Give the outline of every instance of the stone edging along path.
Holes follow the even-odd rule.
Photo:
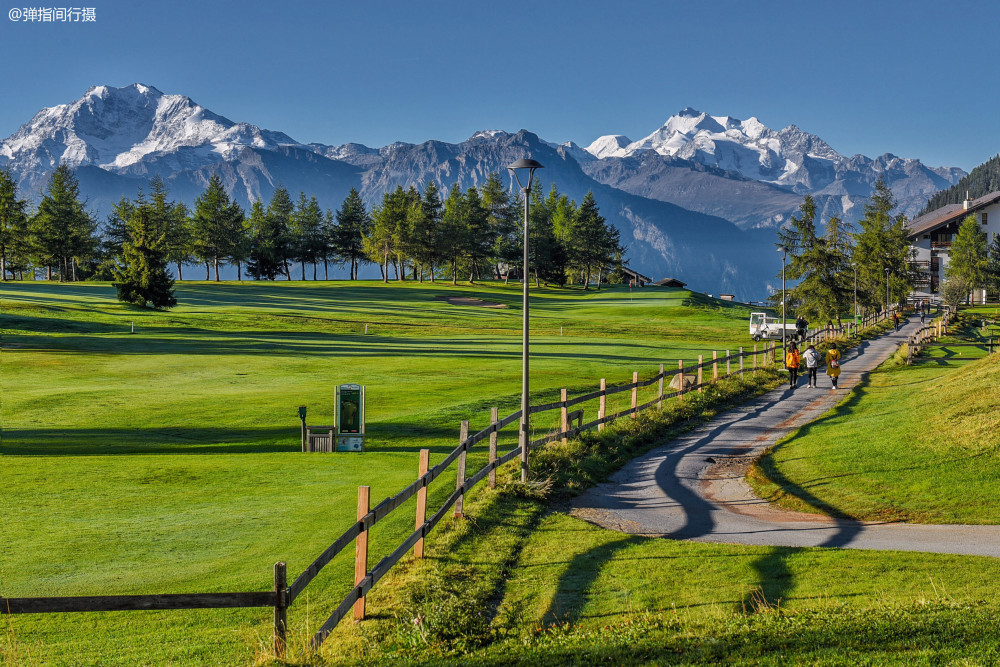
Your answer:
[[[903,325],[900,330],[866,342],[844,353],[839,390],[831,390],[828,376],[820,372],[819,389],[809,389],[801,377],[798,389],[778,388],[743,406],[729,410],[708,423],[628,463],[605,483],[594,486],[573,501],[571,514],[595,524],[626,533],[707,542],[796,547],[834,547],[1000,556],[1000,526],[925,525],[838,520],[780,509],[754,496],[743,477],[756,457],[787,434],[828,411],[871,370],[887,359],[918,325],[914,322]]]

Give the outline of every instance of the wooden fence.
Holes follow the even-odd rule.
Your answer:
[[[0,614],[144,610],[273,607],[273,646],[276,657],[285,657],[287,645],[287,610],[328,563],[353,543],[355,547],[355,577],[354,586],[313,636],[309,645],[314,651],[350,611],[357,622],[365,617],[365,595],[413,548],[415,558],[423,558],[424,540],[453,507],[455,516],[462,517],[464,494],[486,478],[492,489],[496,483],[496,469],[520,457],[521,445],[502,455],[498,453],[498,436],[503,429],[520,421],[520,410],[501,419],[497,408],[492,408],[489,426],[469,436],[467,420],[461,423],[459,445],[434,467],[429,467],[429,449],[419,451],[417,480],[371,509],[369,486],[359,486],[357,520],[288,585],[285,562],[276,562],[273,571],[274,590],[251,592],[33,598],[0,598]],[[560,410],[560,430],[528,443],[528,451],[557,440],[564,441],[590,429],[602,430],[607,423],[625,417],[637,418],[639,412],[654,407],[662,409],[664,401],[675,398],[682,401],[685,393],[700,392],[722,376],[740,374],[775,364],[780,345],[773,343],[749,351],[742,348],[721,358],[716,351],[707,362],[701,354],[696,365],[687,366],[679,359],[676,369],[667,370],[663,363],[652,377],[641,381],[635,371],[631,383],[611,386],[602,378],[598,389],[569,399],[568,391],[562,388],[559,401],[529,407],[529,415]],[[413,532],[388,555],[368,568],[368,536],[373,527],[416,495],[415,526]],[[427,517],[427,487],[456,462],[456,488],[433,515]],[[467,478],[466,462],[469,451],[484,440],[489,442],[489,462]],[[630,407],[609,413],[607,397],[630,391]],[[585,423],[584,409],[570,409],[594,400],[598,401],[597,418]],[[656,385],[652,399],[639,404],[639,390]],[[812,339],[834,336],[832,329],[826,328],[812,331]],[[887,317],[883,314],[865,321],[869,325]],[[676,387],[675,391],[665,392],[665,384]]]
[[[849,321],[836,326],[831,322],[825,326],[807,330],[806,334],[802,343],[816,343],[842,336],[851,336],[857,334],[860,330],[866,329],[890,318],[897,311],[892,310],[888,311],[874,312],[859,318],[857,323]]]
[[[946,335],[952,317],[952,313],[949,308],[945,306],[942,316],[938,319],[924,326],[908,338],[907,364],[911,365],[915,356],[924,348]],[[996,343],[992,337],[981,343],[949,343],[947,347],[973,347],[986,348],[989,355],[993,354]]]

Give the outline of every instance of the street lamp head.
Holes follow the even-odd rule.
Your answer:
[[[517,183],[519,188],[526,191],[531,189],[533,177],[535,170],[541,168],[545,167],[538,162],[529,158],[524,158],[513,163],[508,166],[508,170],[511,176]],[[527,170],[527,185],[522,185],[519,176],[519,170]]]

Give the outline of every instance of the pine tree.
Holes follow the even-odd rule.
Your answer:
[[[457,182],[452,185],[447,196],[444,201],[440,229],[440,247],[442,258],[450,262],[451,270],[452,284],[456,285],[459,265],[466,244],[465,240],[467,233],[465,210],[465,198]]]
[[[61,163],[53,173],[37,211],[30,224],[34,252],[40,264],[47,266],[47,279],[51,279],[51,265],[58,264],[60,281],[75,277],[76,262],[93,253],[98,244],[95,234],[96,225],[81,203],[78,181],[66,165]]]
[[[350,280],[357,280],[359,263],[366,259],[363,242],[364,238],[371,234],[372,220],[357,190],[353,186],[336,214],[336,225],[333,242],[334,252],[341,260],[350,263]]]
[[[484,207],[479,192],[476,188],[469,188],[465,194],[463,205],[463,212],[465,219],[465,243],[462,252],[468,263],[469,282],[473,283],[480,274],[482,267],[488,264],[494,244],[493,230],[489,218],[489,210]]]
[[[166,235],[167,253],[167,261],[176,265],[177,280],[183,280],[182,267],[194,257],[193,240],[193,224],[190,212],[184,202],[174,202],[170,209],[172,223]]]
[[[282,243],[283,231],[275,224],[276,218],[269,215],[267,210],[260,201],[255,201],[252,206],[247,222],[247,228],[250,249],[247,260],[248,274],[256,280],[273,280],[282,272],[283,266],[279,249]]]
[[[428,267],[431,282],[434,282],[436,267],[442,260],[442,227],[443,203],[441,199],[439,190],[435,182],[432,180],[427,183],[421,196],[419,222],[416,226],[416,235],[419,240],[420,252],[419,261]]]
[[[14,277],[14,268],[27,261],[26,252],[29,244],[28,229],[27,201],[18,197],[17,185],[7,168],[0,168],[0,280],[6,280],[8,269]]]
[[[300,191],[299,199],[291,218],[290,230],[292,241],[291,255],[301,264],[301,279],[306,280],[306,263],[312,263],[314,267],[313,279],[316,280],[316,265],[324,250],[325,244],[322,226],[323,220],[322,211],[315,196],[307,200],[305,193]]]
[[[150,210],[152,217],[151,221],[155,230],[162,231],[165,241],[166,256],[168,263],[175,263],[177,268],[177,278],[182,280],[182,265],[192,257],[191,240],[191,225],[188,214],[188,209],[183,203],[168,201],[168,191],[161,177],[157,174],[150,182]]]
[[[121,261],[124,243],[129,239],[127,222],[135,205],[132,201],[123,195],[119,201],[112,205],[112,211],[108,215],[102,231],[99,245],[100,263],[97,268],[96,277],[101,280],[115,280],[114,271]],[[144,197],[140,189],[137,199],[142,201]]]
[[[291,220],[294,209],[294,204],[287,190],[283,186],[279,186],[273,194],[268,206],[267,213],[269,218],[268,225],[276,235],[274,239],[274,256],[281,265],[286,279],[291,280],[289,260],[293,259],[293,242],[291,232]]]
[[[407,215],[407,197],[401,186],[397,186],[396,190],[385,193],[381,204],[374,209],[372,216],[373,222],[369,233],[363,239],[363,247],[366,255],[372,262],[381,263],[383,282],[388,282],[390,258],[397,254],[398,227],[405,222]],[[396,265],[397,279],[401,278],[400,266]]]
[[[231,201],[223,186],[221,179],[217,174],[213,174],[205,192],[196,199],[192,227],[193,231],[195,255],[202,261],[214,263],[215,281],[219,281],[219,265],[222,260],[230,258],[241,241],[244,214],[238,203]]]
[[[910,268],[913,252],[910,247],[905,228],[906,217],[902,214],[892,215],[896,202],[884,179],[879,178],[875,187],[875,191],[865,206],[864,215],[859,222],[860,231],[854,234],[854,262],[857,267],[860,304],[866,308],[879,308],[888,290],[890,301],[901,302],[913,289],[913,276]]]
[[[552,211],[548,204],[558,200],[558,193],[547,202],[541,198],[542,186],[537,180],[530,195],[532,199],[529,211],[529,271],[533,272],[537,287],[543,282],[547,284],[564,285],[566,280],[567,255],[565,247],[556,236],[552,220]]]
[[[954,241],[949,250],[948,262],[945,271],[947,281],[953,285],[954,290],[967,296],[974,290],[986,286],[988,281],[989,257],[985,233],[981,231],[975,215],[968,215],[963,220]]]
[[[405,265],[408,260],[413,260],[419,252],[418,246],[419,242],[417,236],[418,224],[422,211],[420,204],[420,195],[412,185],[406,192],[399,188],[395,191],[393,200],[397,217],[393,234],[393,243],[395,259],[399,280],[405,280],[406,269]],[[413,271],[416,275],[416,265]]]
[[[598,272],[598,289],[600,288],[601,276],[604,268],[612,264],[625,250],[621,247],[618,229],[608,225],[604,217],[600,215],[599,209],[592,192],[588,192],[570,222],[566,233],[571,243],[570,263],[582,271],[582,277],[585,290],[589,288],[590,279],[594,270]]]
[[[174,282],[167,270],[166,247],[166,235],[156,220],[152,206],[144,202],[130,209],[126,223],[127,240],[122,245],[122,263],[115,271],[115,285],[119,300],[142,307],[148,306],[158,310],[175,306],[177,302],[173,294]]]
[[[481,189],[482,204],[488,213],[488,222],[491,229],[492,245],[491,255],[494,261],[493,269],[496,280],[510,273],[509,267],[517,262],[518,237],[520,233],[518,209],[497,174],[491,172]],[[505,274],[501,269],[502,266],[508,269]]]

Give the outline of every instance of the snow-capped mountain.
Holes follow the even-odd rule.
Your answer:
[[[674,275],[707,292],[732,292],[739,298],[761,298],[773,280],[773,229],[797,209],[805,192],[813,193],[824,216],[836,214],[855,221],[879,174],[886,178],[906,213],[914,214],[930,194],[957,181],[965,172],[955,168],[930,169],[918,161],[886,155],[876,158],[841,156],[821,139],[792,126],[775,132],[753,118],[745,121],[684,110],[647,137],[635,142],[622,135],[604,136],[584,148],[570,141],[559,144],[546,141],[527,131],[483,130],[457,144],[431,140],[420,144],[397,142],[376,149],[352,142],[339,146],[299,143],[287,135],[227,119],[204,108],[183,95],[165,94],[150,86],[135,84],[121,88],[95,86],[74,102],[44,109],[0,144],[0,166],[12,170],[24,195],[36,200],[54,168],[62,161],[74,168],[91,211],[101,220],[121,196],[133,197],[156,174],[164,179],[172,197],[190,204],[217,173],[230,193],[242,206],[270,198],[277,186],[316,195],[323,207],[336,209],[353,186],[371,206],[396,185],[423,187],[431,178],[445,189],[456,183],[462,188],[481,185],[492,172],[505,177],[506,164],[530,155],[546,166],[537,176],[577,201],[593,190],[604,216],[620,229],[634,268],[657,278]]]
[[[196,169],[234,156],[240,147],[248,146],[269,150],[298,143],[283,133],[267,131],[246,123],[237,123],[203,108],[183,95],[167,95],[150,86],[135,84],[122,88],[94,86],[75,102],[41,110],[12,136],[0,143],[0,164],[10,163],[25,177],[29,187],[35,185],[36,175],[45,175],[62,162],[74,167],[95,166],[112,173],[138,175]]]
[[[588,153],[599,159],[610,157],[625,157],[632,154],[627,150],[633,141],[624,135],[605,135],[597,139],[585,148]]]
[[[919,161],[886,154],[874,159],[861,155],[847,157],[839,153],[821,138],[791,125],[776,132],[755,118],[741,120],[728,116],[712,116],[689,107],[668,119],[664,125],[643,139],[631,142],[621,134],[599,137],[584,150],[600,160],[638,158],[651,152],[664,157],[668,165],[699,164],[728,172],[736,177],[775,186],[798,197],[808,193],[820,199],[824,216],[837,215],[853,220],[858,218],[862,202],[868,198],[878,177],[883,176],[893,191],[903,212],[911,216],[921,209],[931,194],[956,182],[966,173],[958,168],[929,168]],[[701,206],[717,207],[717,202],[691,202],[679,193],[673,194],[665,189],[658,195],[651,194],[646,187],[646,196],[656,196],[683,206],[694,205],[696,210],[704,210]],[[785,215],[762,215],[756,222],[756,226],[780,223]],[[592,174],[607,170],[603,164],[586,166]]]

